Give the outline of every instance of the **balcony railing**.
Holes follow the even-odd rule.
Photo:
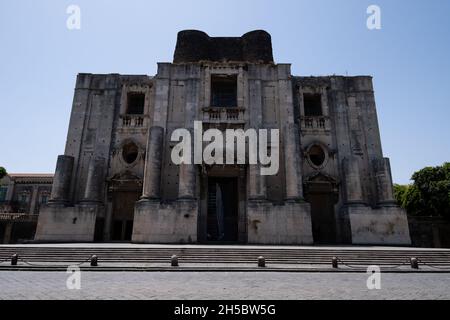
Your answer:
[[[301,129],[304,131],[329,131],[330,129],[330,121],[329,117],[325,116],[304,116],[300,118],[301,125]]]
[[[244,116],[245,109],[236,107],[208,107],[202,109],[203,115],[203,121],[213,123],[242,123],[245,121]]]
[[[122,127],[143,127],[144,125],[144,116],[142,115],[122,115],[121,118],[121,123]]]

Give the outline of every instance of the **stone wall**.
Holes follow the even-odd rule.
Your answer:
[[[411,242],[406,212],[402,209],[398,207],[383,207],[375,209],[362,205],[353,205],[342,208],[349,217],[351,228],[352,244],[389,245],[401,245],[410,246]]]
[[[313,243],[311,224],[310,208],[308,203],[302,203],[288,202],[282,205],[277,205],[269,202],[253,201],[249,201],[247,205],[248,237],[248,244],[255,244],[290,245],[309,245]]]
[[[173,165],[170,155],[175,143],[169,140],[174,129],[183,128],[193,132],[195,120],[203,121],[204,128],[278,129],[280,133],[280,163],[278,175],[261,177],[258,165],[245,165],[239,169],[245,173],[241,180],[239,212],[240,231],[245,232],[246,221],[248,243],[299,244],[312,244],[310,205],[304,202],[304,184],[323,181],[330,184],[337,199],[334,212],[339,241],[351,238],[354,244],[410,244],[406,214],[393,204],[392,183],[389,160],[382,155],[372,78],[367,76],[292,77],[289,64],[274,64],[270,35],[263,31],[254,31],[237,38],[213,38],[200,31],[188,30],[179,33],[173,63],[159,63],[156,77],[110,74],[104,75],[78,74],[65,152],[61,159],[66,159],[72,165],[57,167],[52,196],[52,205],[45,209],[39,221],[36,239],[92,241],[96,220],[105,219],[105,240],[109,237],[113,211],[111,198],[116,187],[131,181],[142,190],[142,196],[135,208],[133,242],[197,242],[199,217],[205,217],[205,182],[211,171],[208,167],[191,164]],[[236,104],[220,111],[212,105],[212,77],[228,77],[236,80]],[[127,114],[127,95],[132,92],[145,94],[144,114],[136,116]],[[312,117],[305,114],[304,94],[320,94],[321,115]],[[324,152],[324,162],[316,166],[311,160],[311,148],[318,145]],[[137,150],[136,160],[124,163],[123,150],[131,142]]]
[[[417,247],[425,247],[446,248],[450,248],[450,222],[441,218],[437,217],[422,217],[408,216],[409,227],[411,236],[412,246]]]
[[[48,206],[42,209],[39,218],[35,237],[35,241],[40,242],[92,242],[94,239],[95,226],[97,214],[99,215],[101,208],[94,206],[83,206],[78,206],[70,207]]]
[[[135,212],[133,235],[132,241],[138,243],[197,243],[197,224],[198,208],[197,201],[179,201],[168,204],[163,204],[157,201],[143,201],[137,202]]]
[[[230,62],[244,61],[254,63],[273,63],[271,36],[267,32],[260,30],[249,32],[240,37],[209,37],[206,33],[196,30],[186,30],[178,32],[177,42],[174,57],[174,63],[185,63],[205,61]]]

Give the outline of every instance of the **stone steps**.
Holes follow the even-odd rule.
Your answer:
[[[68,262],[81,262],[87,260],[93,254],[98,256],[99,261],[111,263],[169,263],[171,255],[176,254],[179,258],[180,263],[227,263],[231,264],[250,263],[255,263],[257,257],[263,255],[268,263],[279,264],[330,264],[333,257],[337,257],[346,264],[359,265],[368,265],[372,264],[385,265],[396,265],[408,262],[410,258],[415,257],[426,263],[431,265],[450,266],[450,250],[442,250],[438,251],[418,249],[388,249],[384,250],[362,249],[355,250],[351,249],[346,250],[341,248],[332,249],[300,248],[291,249],[272,247],[274,248],[247,248],[243,247],[231,248],[225,248],[191,247],[187,248],[172,246],[165,248],[134,248],[72,247],[0,246],[0,261],[7,260],[16,252],[23,261],[31,262],[59,263]]]

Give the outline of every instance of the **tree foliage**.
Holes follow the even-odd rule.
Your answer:
[[[394,194],[400,206],[406,209],[409,215],[424,216],[441,216],[450,219],[450,163],[445,163],[441,166],[433,167],[426,167],[414,173],[412,177],[414,183],[406,186],[402,185],[394,185]]]
[[[7,172],[5,168],[4,167],[0,167],[0,179],[2,179],[5,175],[6,177]]]

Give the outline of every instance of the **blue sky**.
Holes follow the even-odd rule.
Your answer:
[[[171,62],[178,31],[184,29],[200,29],[212,36],[239,36],[253,29],[264,29],[271,33],[275,60],[280,63],[291,63],[294,75],[373,75],[384,156],[390,157],[394,182],[407,183],[413,172],[425,166],[439,165],[450,160],[450,0],[413,1],[350,0],[278,1],[236,0],[160,1],[80,1],[41,1],[0,0],[0,166],[6,167],[9,172],[54,172],[57,154],[63,154],[69,119],[76,74],[80,72],[136,74],[155,74],[157,62]],[[382,29],[369,31],[366,27],[367,7],[376,3],[381,9]],[[72,3],[81,8],[81,30],[66,29],[67,8]]]

